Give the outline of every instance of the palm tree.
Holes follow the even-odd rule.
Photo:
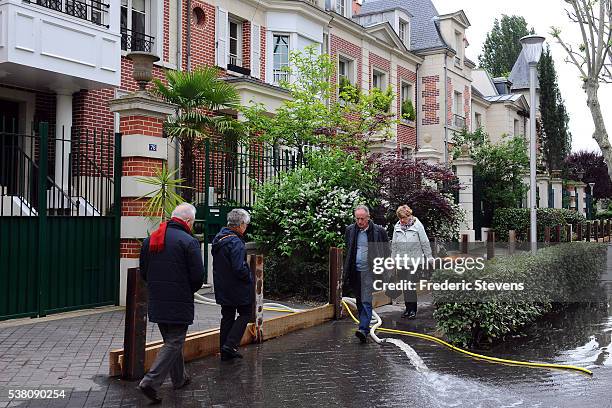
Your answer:
[[[201,67],[191,72],[166,70],[166,85],[158,79],[154,79],[154,92],[168,102],[177,106],[177,115],[168,119],[165,124],[166,134],[172,139],[179,139],[182,155],[182,176],[185,180],[185,185],[195,188],[194,161],[194,149],[200,147],[204,141],[214,135],[218,135],[226,139],[236,139],[242,132],[240,123],[234,118],[228,115],[214,113],[222,109],[239,109],[239,96],[233,86],[219,78],[219,70],[214,67]],[[184,189],[182,193],[184,200],[191,203],[194,189]]]

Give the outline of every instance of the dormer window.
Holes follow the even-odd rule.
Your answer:
[[[348,0],[336,0],[335,3],[336,7],[335,8],[336,13],[348,18],[350,18],[350,16],[348,12],[349,10],[349,6],[347,6]]]
[[[409,45],[409,24],[406,20],[399,19],[399,25],[398,34],[402,42],[408,47]]]
[[[463,35],[459,32],[455,32],[455,48],[457,53],[455,57],[455,65],[456,65],[460,66],[462,62],[463,48]]]

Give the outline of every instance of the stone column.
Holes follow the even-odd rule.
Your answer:
[[[453,161],[453,164],[456,168],[456,175],[458,178],[460,184],[465,187],[459,191],[459,203],[465,212],[466,217],[465,222],[460,228],[460,236],[463,234],[467,234],[470,242],[475,242],[475,233],[473,223],[474,218],[473,197],[473,168],[475,164],[472,158],[470,157],[468,148],[465,144],[462,148],[461,156]]]
[[[537,182],[539,195],[538,208],[548,208],[548,194],[549,196],[548,185],[549,181],[547,176],[542,174],[537,176]]]
[[[586,203],[585,190],[586,184],[582,183],[577,183],[576,185],[577,197],[577,208],[579,213],[584,215],[585,217],[586,215]]]
[[[56,139],[55,148],[55,184],[61,188],[65,192],[70,195],[68,188],[70,175],[68,169],[69,161],[69,157],[71,150],[71,134],[73,110],[72,91],[57,91],[56,98],[56,126],[55,135]],[[60,194],[58,198],[55,202],[59,203]]]
[[[558,209],[562,208],[562,204],[563,190],[562,180],[560,177],[560,171],[552,170],[552,177],[550,181],[554,192],[554,208],[558,208]]]
[[[137,267],[141,244],[141,240],[145,238],[156,228],[157,224],[142,214],[148,199],[137,199],[153,190],[153,186],[137,181],[137,177],[154,175],[156,170],[160,168],[167,158],[167,140],[162,138],[163,123],[169,115],[174,114],[174,106],[154,99],[145,92],[139,91],[117,99],[113,100],[109,103],[111,112],[119,113],[120,119],[119,129],[122,134],[122,144],[123,172],[121,180],[122,203],[121,214],[120,285],[120,303],[124,305],[128,268]]]

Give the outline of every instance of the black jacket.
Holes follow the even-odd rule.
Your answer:
[[[183,226],[173,221],[169,221],[166,229],[164,249],[158,253],[149,253],[149,238],[145,239],[140,254],[140,272],[143,279],[147,282],[148,296],[148,313],[150,321],[156,323],[179,324],[192,324],[194,317],[194,301],[193,294],[202,287],[204,279],[204,269],[199,241],[184,230]]]
[[[246,260],[246,247],[242,237],[237,232],[225,227],[214,238],[212,244],[214,288],[215,292],[216,303],[227,306],[234,306],[249,305],[253,303],[254,299],[254,285],[252,276]]]
[[[350,285],[355,295],[360,297],[361,289],[361,281],[357,272],[356,267],[357,239],[359,227],[354,223],[347,227],[345,231],[345,256],[343,268],[343,276],[344,282]],[[373,259],[377,257],[390,257],[390,252],[389,241],[386,229],[374,223],[370,219],[367,235],[369,245],[368,256],[368,265],[370,270],[372,270],[373,264]],[[378,243],[380,244],[374,245],[371,243]]]

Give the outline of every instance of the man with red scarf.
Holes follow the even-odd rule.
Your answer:
[[[143,279],[147,283],[148,295],[148,311],[149,321],[157,323],[164,342],[153,364],[138,386],[148,399],[156,403],[162,402],[157,393],[168,373],[176,390],[189,384],[190,379],[185,370],[182,352],[188,326],[194,322],[194,293],[201,288],[204,280],[204,269],[199,241],[191,235],[196,213],[195,207],[187,202],[177,206],[173,212],[171,220],[163,223],[143,243],[140,255],[140,272]]]

